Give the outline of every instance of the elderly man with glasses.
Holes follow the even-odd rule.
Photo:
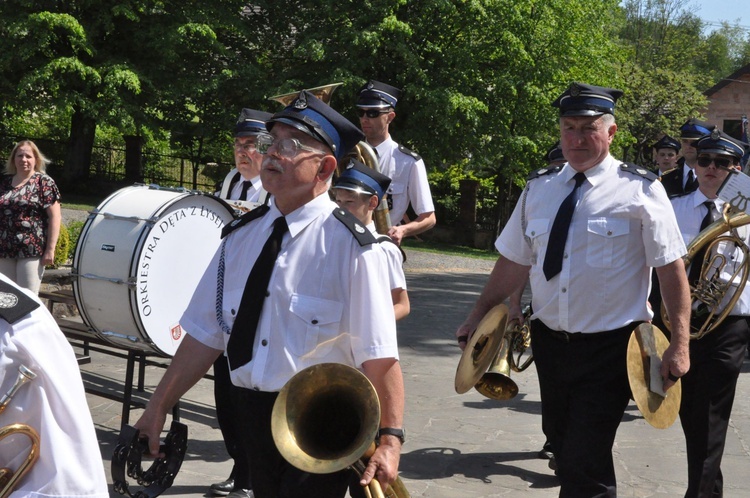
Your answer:
[[[324,474],[313,474],[295,468],[283,458],[272,439],[271,414],[280,390],[301,370],[323,363],[338,363],[361,370],[373,385],[381,402],[379,442],[363,473],[362,485],[374,478],[386,485],[396,480],[403,434],[404,381],[399,363],[394,312],[391,300],[386,254],[373,235],[351,214],[337,206],[328,195],[331,177],[338,164],[363,137],[355,125],[305,90],[293,102],[266,122],[268,133],[258,137],[257,148],[264,156],[261,173],[263,187],[272,195],[270,202],[253,210],[224,229],[222,245],[206,271],[180,323],[187,333],[137,425],[149,439],[151,454],[157,454],[159,435],[170,407],[204,374],[218,355],[226,352],[233,384],[238,388],[236,415],[243,420],[239,441],[250,462],[253,492],[256,498],[311,497],[345,497],[351,470]]]
[[[436,224],[435,212],[424,162],[419,155],[394,141],[390,136],[389,128],[396,116],[395,109],[402,90],[381,82],[371,80],[360,89],[356,104],[361,127],[367,141],[376,151],[382,173],[392,179],[387,198],[393,227],[387,233],[399,246],[405,237],[414,236],[430,229]],[[416,214],[416,219],[408,220],[407,211],[410,205]]]
[[[680,411],[680,419],[686,440],[688,467],[688,486],[685,497],[700,497],[723,496],[723,476],[720,468],[738,377],[743,364],[750,334],[748,319],[750,315],[750,287],[746,286],[726,319],[713,331],[690,343],[690,370],[682,379],[682,397]],[[726,203],[716,195],[724,180],[734,171],[740,171],[739,161],[748,146],[713,127],[710,133],[694,143],[696,152],[695,169],[698,182],[698,190],[671,200],[686,245],[690,243],[704,228],[721,217]],[[704,261],[708,266],[706,279],[718,271],[715,278],[722,283],[728,283],[734,271],[745,259],[743,247],[750,243],[750,229],[745,225],[732,230],[742,243],[726,242],[718,245],[713,254],[696,254],[688,271],[689,282],[693,288],[700,277]],[[691,327],[694,333],[702,326],[711,307],[695,298],[692,304]],[[714,312],[723,313],[729,299],[737,290],[738,282],[733,281],[727,294]],[[726,258],[726,266],[720,269],[713,259],[717,254]]]

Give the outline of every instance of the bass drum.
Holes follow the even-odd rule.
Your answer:
[[[202,275],[220,244],[222,227],[234,219],[232,208],[222,200],[200,192],[142,185],[120,189],[106,199],[91,213],[83,227],[76,247],[73,264],[73,288],[75,300],[83,320],[101,338],[117,347],[169,356],[174,354],[183,337],[179,321]]]

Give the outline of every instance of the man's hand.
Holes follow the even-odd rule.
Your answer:
[[[676,382],[680,378],[688,372],[690,365],[689,346],[674,342],[664,351],[660,373],[664,381],[663,387],[665,391],[672,387]]]
[[[360,485],[367,486],[373,478],[377,479],[384,491],[387,486],[395,482],[398,475],[398,467],[400,459],[401,444],[399,439],[394,436],[386,435],[382,435],[380,439],[380,444],[370,459],[360,481]]]

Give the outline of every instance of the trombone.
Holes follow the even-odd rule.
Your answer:
[[[31,470],[39,457],[40,439],[37,431],[27,424],[15,423],[0,428],[0,440],[12,435],[19,434],[25,435],[32,443],[26,458],[15,471],[7,467],[0,468],[0,498],[5,498],[11,494],[16,486],[27,473]],[[0,415],[4,412],[21,386],[36,378],[36,374],[25,366],[21,365],[18,370],[18,375],[14,384],[6,394],[0,400]]]

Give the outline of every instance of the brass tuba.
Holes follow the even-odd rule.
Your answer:
[[[494,307],[485,315],[463,351],[456,373],[455,382],[456,393],[463,394],[473,387],[487,398],[498,400],[508,400],[516,396],[518,392],[517,384],[511,379],[510,371],[521,372],[528,368],[533,360],[533,355],[522,360],[530,345],[530,332],[528,321],[530,314],[530,306],[524,309],[523,324],[516,321],[508,322],[508,307],[502,304]]]
[[[376,154],[373,148],[364,141],[360,141],[354,149],[343,159],[339,162],[335,176],[341,173],[340,168],[345,167],[351,158],[364,164],[368,167],[380,173],[381,171],[379,162]],[[377,232],[381,234],[386,234],[392,225],[390,218],[386,196],[387,194],[383,196],[378,207],[374,210],[373,217]],[[330,105],[330,101],[335,90],[344,83],[339,83],[341,82],[305,89],[323,102]],[[290,105],[298,95],[300,91],[288,93],[269,97],[269,99],[280,103],[285,106]]]
[[[324,474],[352,468],[360,477],[366,466],[365,460],[371,456],[375,448],[374,440],[380,425],[380,407],[377,393],[367,377],[352,367],[335,363],[325,363],[309,367],[299,372],[290,379],[281,390],[273,407],[271,424],[274,441],[280,453],[289,463],[306,472]],[[398,498],[406,498],[410,496],[399,477],[394,484],[383,490],[374,478],[364,492],[368,496]]]
[[[688,268],[698,253],[705,253],[699,279],[695,284],[691,283],[691,318],[690,335],[691,339],[700,339],[717,328],[729,314],[739,299],[750,275],[750,252],[744,241],[735,233],[735,229],[750,223],[750,215],[744,212],[737,212],[727,203],[724,208],[721,218],[704,229],[687,247],[687,253],[683,260]],[[731,277],[725,282],[720,281],[721,273],[728,262],[725,256],[714,250],[721,244],[732,244],[743,253],[742,263],[731,273]],[[666,327],[671,331],[670,322],[664,305],[662,302],[661,315]],[[721,312],[717,311],[727,295],[729,299]]]
[[[0,439],[17,434],[23,434],[30,440],[31,446],[26,458],[20,466],[14,471],[7,467],[0,468],[0,498],[5,498],[11,494],[16,486],[21,480],[31,469],[39,457],[40,439],[38,433],[30,426],[25,424],[15,423],[0,428]],[[9,391],[0,400],[0,414],[2,414],[10,403],[13,397],[20,387],[26,383],[36,378],[36,374],[25,366],[21,364],[16,381]]]

